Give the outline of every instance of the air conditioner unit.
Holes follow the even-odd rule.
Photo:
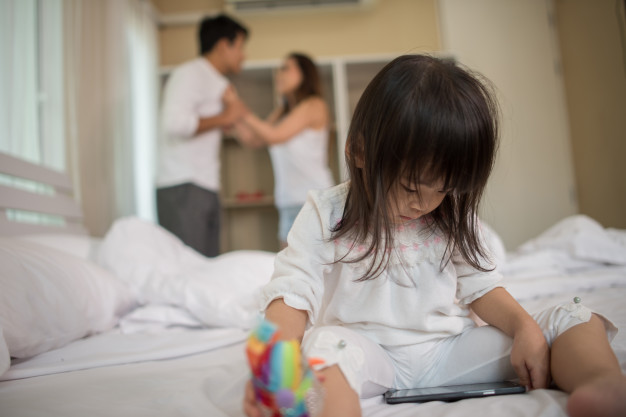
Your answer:
[[[279,11],[304,10],[329,8],[336,7],[352,7],[369,5],[375,0],[225,0],[226,8],[234,12],[256,12]]]

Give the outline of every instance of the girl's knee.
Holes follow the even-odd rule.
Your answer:
[[[318,371],[335,366],[342,374],[350,388],[361,398],[367,398],[381,394],[391,387],[395,378],[395,373],[393,365],[387,354],[378,344],[366,337],[350,329],[339,326],[327,326],[313,329],[305,334],[303,342],[303,353],[308,359],[314,371]]]
[[[336,326],[329,326],[314,329],[305,335],[303,342],[303,352],[308,359],[314,371],[334,375],[335,371],[331,372],[327,370],[334,369],[343,375],[348,387],[352,388],[358,396],[361,392],[360,390],[361,384],[360,377],[361,371],[365,361],[365,356],[363,350],[358,343],[354,342],[350,334],[345,332],[347,329]]]

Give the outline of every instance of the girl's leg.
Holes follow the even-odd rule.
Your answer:
[[[492,382],[507,380],[516,378],[515,372],[510,362],[510,355],[512,339],[496,328],[491,326],[484,326],[468,330],[456,336],[433,342],[428,342],[413,346],[387,347],[389,353],[396,366],[396,388],[412,388]]]
[[[568,412],[571,417],[594,416],[626,416],[626,379],[608,341],[615,329],[596,315],[584,306],[574,303],[570,303],[549,308],[533,315],[543,330],[551,349],[551,366],[552,376],[561,389],[571,393],[568,403]],[[391,352],[392,357],[398,364],[397,382],[401,386],[427,386],[457,384],[472,382],[484,382],[514,378],[515,374],[509,360],[511,339],[494,328],[487,326],[471,330],[448,340],[439,348],[442,356],[432,361],[438,365],[414,374],[423,376],[418,379],[410,380],[410,376],[400,373],[402,369],[416,369],[426,355],[402,355],[410,359],[414,357],[415,363],[404,363]]]
[[[313,365],[313,369],[320,378],[323,389],[323,400],[320,408],[318,403],[312,402],[313,409],[322,409],[320,416],[325,417],[357,417],[361,416],[360,398],[368,398],[382,394],[393,385],[395,374],[393,364],[385,351],[377,344],[368,338],[351,330],[337,326],[327,326],[313,329],[305,334],[302,346],[303,352]]]
[[[577,325],[567,330],[554,340],[551,350],[551,368],[553,379],[560,388],[571,393],[567,407],[570,417],[589,416],[626,416],[626,377],[622,374],[619,363],[610,345],[606,335],[606,330],[602,320],[594,314],[588,322]]]
[[[320,379],[324,392],[324,396],[322,410],[318,417],[361,417],[361,411],[359,397],[349,384],[338,365],[334,365],[318,372],[317,375]]]

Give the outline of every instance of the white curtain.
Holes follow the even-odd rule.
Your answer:
[[[155,219],[153,176],[153,165],[156,140],[158,93],[158,72],[157,29],[151,5],[148,0],[116,0],[98,1],[64,0],[65,33],[66,95],[68,135],[74,178],[80,178],[79,186],[87,227],[93,235],[102,236],[117,217],[135,215],[151,220]]]
[[[156,17],[151,2],[144,0],[129,4],[128,20],[130,47],[131,80],[133,125],[133,152],[135,212],[138,216],[151,221],[156,221],[156,211],[154,202],[155,188],[154,182],[158,127],[159,79],[158,67],[159,63],[158,54],[158,30],[156,24]]]

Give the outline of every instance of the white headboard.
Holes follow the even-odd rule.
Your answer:
[[[42,193],[28,190],[28,187],[17,187],[0,183],[0,236],[48,233],[58,233],[87,234],[86,229],[82,226],[83,218],[82,211],[79,204],[73,198],[72,182],[67,174],[32,163],[0,152],[0,174],[49,186],[51,193]],[[10,210],[16,210],[53,216],[60,220],[54,224],[38,224],[34,222],[15,221],[10,214]]]

